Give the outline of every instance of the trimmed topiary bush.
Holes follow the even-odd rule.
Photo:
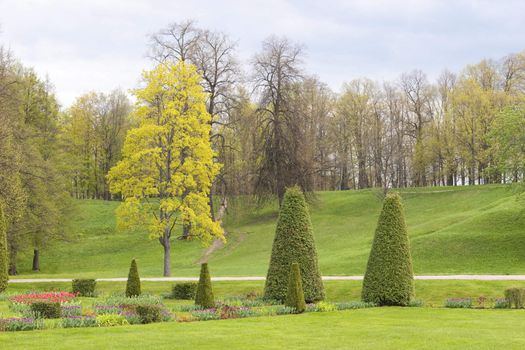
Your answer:
[[[413,273],[409,242],[402,204],[399,194],[393,193],[387,195],[384,201],[383,208],[378,221],[363,283],[362,300],[366,302],[371,302],[381,305],[389,305],[408,306],[414,294]]]
[[[514,308],[519,309],[523,308],[525,304],[525,288],[509,288],[505,290],[505,298],[508,303],[508,307],[510,308]]]
[[[300,269],[298,263],[292,263],[290,267],[289,279],[286,299],[285,306],[294,308],[297,313],[301,313],[305,311],[306,305],[302,285]]]
[[[84,297],[94,297],[95,295],[96,281],[95,279],[74,279],[72,282],[72,292]]]
[[[8,285],[8,261],[7,238],[7,223],[3,211],[3,206],[0,201],[0,293],[6,289]]]
[[[192,300],[195,298],[197,286],[197,283],[191,282],[187,282],[185,283],[178,283],[173,286],[171,293],[171,294],[167,297],[171,299],[188,300]]]
[[[30,310],[36,314],[43,318],[47,318],[51,319],[60,318],[61,316],[61,306],[59,302],[38,301],[34,302],[30,305]]]
[[[211,308],[215,307],[215,305],[210,276],[207,263],[203,263],[201,266],[201,270],[195,298],[195,304],[200,306],[205,309]]]
[[[135,259],[133,259],[130,268],[126,287],[126,291],[125,293],[127,297],[132,297],[139,296],[141,293],[141,287],[140,278],[138,272],[137,264]]]
[[[284,302],[286,298],[288,285],[288,278],[291,264],[295,262],[299,263],[302,280],[302,285],[306,302],[316,302],[324,299],[324,289],[318,265],[318,260],[310,217],[304,196],[299,187],[295,186],[286,190],[279,214],[269,267],[266,280],[264,294],[265,299],[272,299]]]

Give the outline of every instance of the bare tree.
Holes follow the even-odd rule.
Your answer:
[[[260,199],[269,194],[277,195],[281,204],[286,187],[297,184],[301,186],[305,192],[312,190],[309,180],[309,175],[300,158],[302,141],[301,128],[301,122],[292,111],[290,103],[297,83],[302,80],[301,66],[303,50],[301,46],[291,43],[288,39],[271,36],[263,42],[262,51],[253,58],[253,68],[252,79],[254,90],[258,97],[258,113],[261,133],[260,152],[260,160],[257,171],[255,186],[255,190]]]

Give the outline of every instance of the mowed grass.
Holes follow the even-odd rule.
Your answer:
[[[525,345],[525,333],[519,331],[523,326],[523,310],[471,310],[392,307],[321,313],[213,321],[185,323],[167,323],[107,328],[61,329],[26,332],[0,333],[0,344],[7,349],[178,349],[402,349],[523,349]]]
[[[500,274],[525,274],[525,214],[512,189],[502,185],[484,185],[486,186],[406,189],[400,190],[405,206],[407,223],[412,247],[415,274],[453,274],[457,273]],[[131,232],[115,232],[115,210],[119,203],[87,200],[78,202],[78,214],[75,218],[76,231],[70,241],[51,245],[42,250],[41,273],[30,272],[31,260],[30,252],[20,254],[19,269],[22,277],[126,277],[131,258],[138,258],[140,276],[160,276],[162,272],[162,249],[157,240],[150,240],[144,229]],[[319,192],[310,208],[319,257],[322,275],[363,275],[381,205],[381,196],[377,190],[356,191]],[[231,203],[225,223],[228,234],[228,243],[212,254],[209,260],[212,276],[264,276],[267,270],[277,217],[277,206],[274,202],[260,209],[244,197]],[[198,276],[198,262],[204,249],[200,243],[173,240],[172,269],[174,276]]]

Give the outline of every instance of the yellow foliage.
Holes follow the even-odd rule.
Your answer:
[[[191,238],[196,238],[206,243],[215,238],[224,238],[220,224],[211,219],[208,197],[213,180],[220,170],[220,164],[213,162],[213,153],[209,139],[211,128],[211,117],[206,110],[206,96],[200,84],[201,79],[194,66],[182,62],[177,64],[160,64],[154,70],[143,72],[143,78],[146,84],[144,88],[133,91],[137,101],[133,116],[139,123],[138,127],[129,131],[123,149],[123,158],[108,174],[112,193],[121,193],[124,200],[117,213],[120,228],[128,228],[138,224],[147,225],[152,238],[170,235],[174,227],[185,225],[191,226]]]

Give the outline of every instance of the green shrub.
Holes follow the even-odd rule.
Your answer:
[[[96,325],[100,327],[108,327],[124,325],[128,325],[129,323],[125,317],[121,315],[115,314],[106,314],[102,315],[97,315],[96,318]]]
[[[195,304],[200,306],[206,309],[215,307],[214,297],[212,289],[211,280],[209,272],[207,263],[203,263],[201,266],[201,270],[195,298]]]
[[[206,309],[202,310],[196,310],[191,312],[191,316],[195,319],[199,321],[216,320],[220,319],[220,316],[215,309]]]
[[[508,307],[510,308],[514,307],[512,308],[520,309],[524,307],[525,303],[525,288],[509,288],[505,290],[505,298],[508,302]]]
[[[510,306],[508,300],[504,298],[499,298],[494,301],[494,308],[499,309],[509,308]]]
[[[197,286],[197,283],[191,282],[187,282],[185,283],[178,283],[173,286],[171,293],[171,294],[167,297],[171,299],[188,300],[192,300],[195,298]]]
[[[317,310],[315,311],[321,312],[325,312],[336,311],[337,309],[337,305],[332,303],[322,301],[317,304]]]
[[[445,303],[445,307],[450,308],[472,308],[473,306],[473,302],[471,298],[448,298]]]
[[[0,201],[0,294],[7,288],[8,284],[8,261],[7,238],[7,223],[3,211],[3,206]]]
[[[144,304],[146,305],[137,305],[136,308],[136,312],[139,317],[142,324],[146,324],[150,323],[159,322],[161,321],[161,309],[159,305],[150,305]]]
[[[369,302],[355,301],[357,302],[348,302],[336,303],[336,306],[338,310],[349,310],[367,308],[375,307],[377,306],[375,303]]]
[[[70,317],[65,317],[61,318],[60,322],[60,326],[63,328],[71,328],[90,327],[94,327],[97,325],[96,320],[96,318],[92,316],[68,316]]]
[[[0,331],[25,331],[39,329],[44,329],[44,323],[42,319],[35,318],[31,317],[26,317],[22,318],[12,317],[13,318],[0,319]]]
[[[132,297],[139,296],[141,293],[141,284],[136,261],[137,260],[133,259],[130,266],[125,293],[127,297]]]
[[[265,284],[264,295],[265,299],[274,299],[284,303],[286,298],[290,266],[293,262],[297,262],[301,268],[302,285],[306,302],[316,302],[324,299],[324,289],[318,265],[318,260],[310,217],[305,199],[301,190],[296,186],[286,190],[279,214],[269,267]]]
[[[95,295],[96,284],[96,280],[94,279],[74,279],[72,282],[72,292],[84,297],[94,297]]]
[[[30,304],[30,310],[36,314],[43,318],[48,318],[52,319],[56,318],[60,318],[61,314],[61,306],[59,302],[37,301]]]
[[[298,263],[292,263],[290,267],[288,286],[287,294],[285,304],[286,306],[291,307],[295,309],[297,313],[301,313],[305,311],[306,305],[302,285],[300,268]]]
[[[408,235],[400,195],[394,192],[386,196],[378,222],[364,278],[362,292],[362,301],[371,302],[381,305],[389,305],[408,306],[414,294],[413,272]]]

